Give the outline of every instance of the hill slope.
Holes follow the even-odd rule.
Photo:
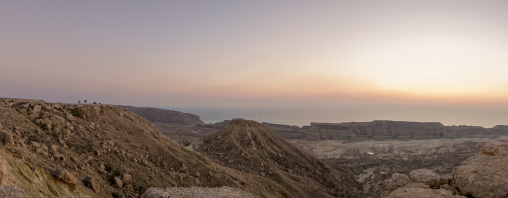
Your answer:
[[[145,118],[151,122],[161,123],[182,124],[189,125],[204,124],[204,123],[199,116],[193,114],[185,113],[177,111],[162,109],[146,107],[121,106],[120,107],[126,108],[135,113]]]
[[[357,196],[356,191],[357,185],[351,177],[334,169],[307,153],[290,144],[270,130],[258,122],[245,120],[232,120],[225,128],[214,134],[204,137],[203,141],[197,150],[229,167],[247,172],[253,174],[257,174],[281,184],[293,197],[353,197]],[[195,142],[190,146],[196,146],[197,142]]]
[[[95,197],[138,197],[150,187],[213,187],[228,186],[243,189],[259,197],[280,197],[287,194],[281,186],[265,178],[225,167],[211,161],[190,151],[164,136],[145,119],[123,108],[105,105],[52,104],[41,101],[27,100],[0,99],[0,188],[0,193],[12,188],[22,189],[28,197],[38,197],[86,196]]]

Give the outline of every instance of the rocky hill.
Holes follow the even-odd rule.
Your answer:
[[[359,187],[351,176],[345,173],[337,171],[316,158],[287,142],[272,131],[263,125],[254,121],[242,120],[237,119],[231,121],[226,127],[216,133],[194,141],[190,146],[200,152],[226,166],[264,177],[282,185],[285,190],[287,197],[358,197],[357,188]]]
[[[165,135],[171,139],[181,144],[188,144],[192,139],[205,136],[213,133],[217,131],[222,127],[210,124],[205,124],[197,115],[170,110],[145,107],[119,106],[126,108],[150,121],[152,125],[158,129]]]
[[[182,124],[189,125],[204,124],[204,123],[199,116],[193,114],[185,113],[177,111],[162,109],[146,107],[121,106],[118,107],[126,108],[135,113],[147,119],[148,121],[158,123]]]
[[[0,99],[0,192],[0,196],[41,197],[139,197],[150,187],[162,188],[171,187],[216,187],[227,186],[244,190],[258,197],[283,197],[287,195],[287,189],[267,178],[223,166],[193,152],[164,136],[145,119],[124,108],[114,106],[90,104],[58,104],[32,100]]]

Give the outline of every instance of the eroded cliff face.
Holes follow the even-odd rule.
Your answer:
[[[508,135],[508,127],[501,126],[497,126],[493,128],[486,128],[475,126],[445,126],[437,122],[416,122],[394,121],[380,121],[364,122],[334,123],[311,123],[311,125],[302,127],[278,124],[264,123],[263,124],[278,134],[287,139],[328,140],[326,139],[349,140],[361,140],[372,139],[376,140],[397,139],[418,139],[441,138],[461,138],[484,137],[492,137],[504,135]]]

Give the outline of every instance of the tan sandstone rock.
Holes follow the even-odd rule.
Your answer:
[[[496,197],[508,197],[508,156],[504,154],[508,145],[508,144],[500,142],[488,142],[483,147],[480,153],[473,156],[464,161],[462,165],[455,168],[452,174],[452,187],[455,192],[460,194],[479,198]]]
[[[13,145],[14,143],[14,141],[12,133],[4,130],[0,130],[0,143],[5,146]]]
[[[451,198],[458,197],[456,198],[463,197],[464,196],[454,195],[453,195],[452,191],[443,189],[431,189],[429,188],[425,185],[421,183],[416,183],[414,184],[406,185],[406,186],[399,188],[392,192],[386,197],[389,198]]]
[[[114,182],[116,186],[116,187],[121,188],[123,187],[123,183],[119,177],[114,177]]]
[[[394,173],[390,179],[387,179],[383,181],[383,187],[387,190],[393,190],[402,186],[406,185],[410,180],[408,176],[404,174]]]
[[[124,173],[122,177],[123,178],[123,182],[125,183],[129,183],[132,182],[132,178],[131,174],[128,173]]]
[[[493,141],[485,144],[482,148],[480,152],[483,154],[493,156],[507,156],[508,154],[508,144],[501,142]]]
[[[409,174],[409,178],[412,180],[419,182],[421,182],[428,185],[432,188],[439,188],[440,184],[440,180],[441,176],[437,174],[430,170],[426,169],[419,169],[415,170],[412,170]]]
[[[88,177],[85,178],[85,185],[93,190],[95,193],[99,193],[100,191],[100,185],[99,185],[97,180],[93,178],[88,176]]]
[[[60,169],[55,172],[55,178],[59,180],[69,184],[73,184],[76,185],[77,183],[77,179],[68,171],[64,169]]]
[[[33,113],[38,113],[42,110],[42,106],[40,105],[35,105],[33,109]]]

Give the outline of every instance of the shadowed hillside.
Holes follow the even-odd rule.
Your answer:
[[[255,121],[241,120],[236,119],[232,121],[224,128],[215,134],[204,137],[201,143],[198,139],[190,146],[199,147],[197,150],[229,167],[265,177],[282,185],[293,197],[353,197],[357,196],[356,191],[357,185],[353,180],[351,176],[336,170],[289,143],[261,124]]]

